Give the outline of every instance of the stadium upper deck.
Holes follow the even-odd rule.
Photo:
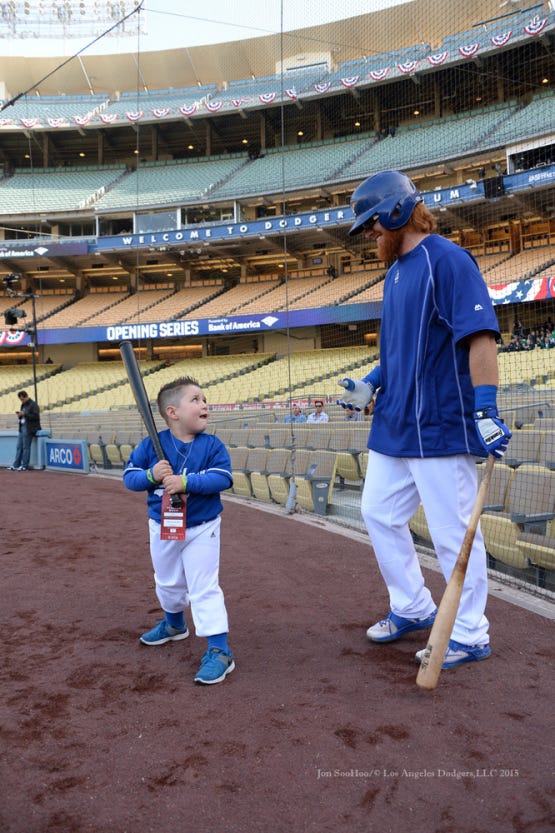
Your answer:
[[[440,2],[410,3],[412,14],[427,14],[419,30],[400,8],[318,29],[319,42],[329,45],[323,67],[275,73],[278,37],[237,44],[235,52],[252,59],[257,78],[238,77],[239,58],[223,58],[217,72],[213,49],[206,49],[202,75],[194,87],[124,90],[130,76],[115,65],[111,80],[92,96],[83,96],[83,84],[74,95],[23,97],[0,114],[0,150],[6,176],[0,183],[0,219],[5,227],[0,260],[6,270],[21,272],[28,287],[86,292],[89,287],[120,288],[245,280],[278,275],[280,268],[299,270],[332,266],[345,272],[373,262],[372,251],[347,238],[348,198],[356,182],[374,170],[395,166],[409,171],[423,189],[443,231],[483,256],[505,248],[514,255],[536,235],[552,240],[553,172],[550,166],[555,116],[549,49],[554,39],[555,13],[544,3],[529,4],[521,11],[501,11],[496,3],[464,3],[464,12]],[[287,60],[298,57],[299,43],[309,43],[313,30],[302,31],[286,49]],[[377,20],[389,23],[378,50],[372,24]],[[72,93],[75,73],[66,68],[62,79]],[[14,76],[5,70],[6,89],[12,92]],[[330,47],[339,36],[343,45],[339,54]],[[427,33],[415,46],[415,30]],[[164,53],[171,73],[172,55]],[[2,71],[12,62],[2,59]]]

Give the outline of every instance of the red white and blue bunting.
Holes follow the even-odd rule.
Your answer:
[[[458,47],[458,50],[462,57],[469,58],[473,57],[478,51],[480,47],[480,43],[477,42],[472,44]]]
[[[197,111],[198,107],[196,101],[194,104],[190,105],[185,104],[179,107],[179,112],[186,117],[193,115]]]
[[[437,54],[427,56],[427,61],[433,66],[438,66],[444,63],[448,57],[449,53],[447,50],[440,53],[435,53]]]

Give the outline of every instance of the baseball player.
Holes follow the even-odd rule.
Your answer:
[[[434,622],[436,607],[419,565],[408,523],[421,500],[435,549],[446,582],[458,555],[477,492],[476,457],[503,456],[511,434],[498,415],[496,400],[498,380],[496,337],[499,329],[486,286],[472,254],[434,232],[436,223],[412,181],[400,171],[384,171],[368,178],[353,193],[351,206],[356,219],[349,232],[376,241],[379,258],[390,264],[385,280],[380,341],[380,364],[361,380],[344,379],[340,383],[346,390],[339,402],[344,408],[362,410],[377,393],[369,440],[368,466],[360,507],[390,599],[390,613],[366,631],[372,642],[388,643],[410,632],[428,629]],[[485,608],[487,597],[486,552],[479,529],[473,544],[459,609],[443,664],[444,669],[488,658],[491,653]],[[415,656],[420,662],[423,650]]]
[[[158,462],[151,440],[146,437],[132,452],[123,474],[125,486],[134,491],[147,491],[151,559],[154,569],[156,593],[165,616],[152,630],[140,636],[141,643],[151,646],[186,639],[189,634],[183,611],[190,604],[196,635],[208,638],[208,646],[195,679],[196,683],[208,685],[221,682],[236,667],[228,642],[228,620],[223,593],[219,585],[221,492],[233,484],[229,453],[217,436],[204,434],[208,417],[207,401],[198,383],[189,377],[182,377],[160,388],[157,401],[158,409],[168,426],[159,435],[166,459]],[[176,523],[185,527],[184,540],[164,540],[161,523],[167,496],[177,495],[182,497],[184,517],[179,517]]]

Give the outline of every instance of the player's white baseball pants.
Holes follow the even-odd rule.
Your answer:
[[[181,612],[190,604],[196,635],[202,637],[228,632],[228,621],[223,592],[219,585],[220,535],[221,517],[186,530],[186,541],[160,541],[160,524],[149,518],[150,546],[157,596],[163,610],[172,613]]]
[[[477,492],[477,477],[475,459],[468,454],[436,458],[396,458],[370,451],[361,504],[361,510],[376,556],[380,570],[389,592],[391,610],[398,615],[409,618],[427,617],[436,606],[425,583],[408,525],[421,500],[433,543],[444,577],[448,581],[461,546]],[[478,527],[470,557],[460,605],[451,639],[466,645],[489,643],[488,622],[484,614],[487,598],[487,565],[483,537]]]

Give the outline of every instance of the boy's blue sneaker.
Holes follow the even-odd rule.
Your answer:
[[[208,650],[202,658],[200,668],[194,679],[195,682],[207,685],[218,683],[224,680],[226,676],[235,669],[235,664],[232,655],[218,648],[214,647]]]
[[[491,654],[491,649],[489,644],[477,645],[465,645],[450,639],[448,646],[442,665],[443,669],[455,667],[461,664],[483,660],[488,658]],[[426,649],[422,649],[416,653],[416,661],[420,663]]]
[[[396,640],[406,633],[429,628],[433,625],[437,611],[437,608],[428,617],[412,619],[402,617],[390,611],[385,619],[381,620],[367,630],[367,636],[370,641],[379,642],[388,642]]]
[[[179,629],[174,628],[167,623],[166,620],[162,620],[150,631],[144,634],[140,637],[140,641],[146,645],[160,645],[170,641],[177,641],[185,639],[189,636],[189,631],[187,625]]]

